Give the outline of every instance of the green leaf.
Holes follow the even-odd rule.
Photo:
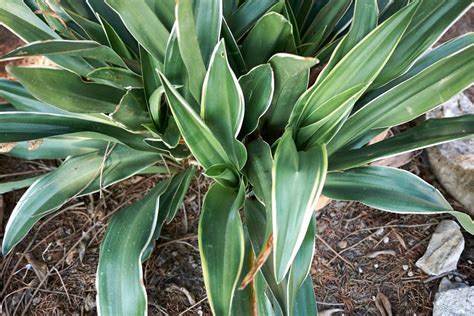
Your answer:
[[[227,20],[229,26],[236,39],[239,40],[253,25],[258,19],[262,16],[272,7],[280,0],[248,0],[238,7],[238,8]]]
[[[273,224],[275,277],[278,282],[282,280],[288,272],[303,241],[315,207],[325,181],[327,166],[327,158],[325,146],[316,146],[305,152],[298,152],[292,137],[291,130],[288,130],[281,139],[276,150],[274,166],[272,172],[272,204]]]
[[[264,118],[266,123],[264,131],[271,135],[281,135],[288,122],[292,110],[301,94],[305,92],[308,86],[309,76],[309,72],[311,68],[318,63],[318,59],[308,58],[282,53],[273,56],[269,61],[273,69],[275,78],[275,90],[271,105],[269,109],[265,114]]]
[[[4,79],[0,79],[0,96],[11,103],[16,109],[21,111],[42,112],[47,113],[66,114],[70,113],[45,103],[41,102],[32,96],[22,85],[17,82],[9,80]]]
[[[360,166],[367,164],[371,162],[386,158],[407,152],[440,144],[450,141],[474,135],[474,115],[465,115],[457,117],[437,119],[430,119],[413,128],[392,137],[376,143],[372,145],[356,149],[336,152],[330,159],[329,170],[342,170]]]
[[[205,171],[205,175],[212,178],[221,185],[225,187],[232,188],[237,187],[240,181],[240,175],[233,167],[226,164],[217,164],[212,166]]]
[[[60,37],[53,30],[28,8],[28,7],[23,1],[13,0],[3,0],[0,4],[0,22],[22,39],[27,42],[31,42],[39,40],[46,40]]]
[[[60,37],[43,22],[39,17],[35,15],[23,1],[15,0],[3,0],[0,4],[0,24],[4,25],[15,34],[27,43],[38,41],[56,39],[60,39]],[[65,68],[82,75],[85,75],[93,69],[85,60],[67,56],[56,56],[51,58],[52,61]]]
[[[129,47],[136,52],[138,50],[138,46],[136,41],[127,29],[124,24],[120,17],[111,7],[106,4],[105,0],[86,0],[87,4],[94,12],[96,16],[102,24],[108,25],[120,39],[122,41]],[[109,40],[110,41],[109,33],[107,35]]]
[[[167,146],[171,148],[175,148],[178,144],[181,136],[178,128],[176,122],[173,117],[169,115],[169,110],[165,103],[161,101],[164,94],[164,89],[161,85],[152,95],[149,101],[149,114],[153,120],[153,124],[145,124],[144,126],[149,130],[148,125],[152,128],[154,133],[158,130],[158,135]]]
[[[376,0],[355,0],[355,6],[354,13],[349,31],[338,45],[329,62],[318,77],[317,81],[323,80],[344,56],[377,26],[378,20],[378,8]]]
[[[407,171],[388,167],[374,166],[357,168],[342,172],[332,172],[328,174],[324,188],[323,193],[327,197],[338,200],[354,200],[375,208],[387,211],[399,213],[431,214],[442,213],[449,213],[456,217],[466,230],[474,235],[474,223],[467,214],[454,211],[438,190],[420,178],[412,174]]]
[[[56,210],[73,198],[83,194],[90,194],[130,176],[131,176],[162,159],[160,155],[135,151],[126,147],[118,145],[112,151],[104,160],[104,153],[97,152],[71,158],[67,160],[58,168],[44,176],[30,187],[25,193],[17,204],[6,226],[2,249],[3,253],[7,254],[16,244],[20,242],[36,222],[46,215]],[[65,182],[64,178],[71,179]]]
[[[474,63],[466,63],[474,53],[474,45],[471,45],[437,62],[410,78],[402,82],[366,104],[349,118],[333,141],[329,144],[328,149],[330,155],[352,140],[357,138],[369,130],[394,126],[407,122],[445,102],[458,93],[462,91],[473,83]]]
[[[65,159],[69,156],[77,156],[101,150],[106,148],[108,142],[101,140],[91,139],[86,137],[74,136],[57,136],[43,139],[38,148],[31,150],[31,142],[23,142],[17,143],[15,147],[7,154],[10,156],[29,160],[44,159]]]
[[[305,282],[309,277],[312,290],[312,282],[310,272],[315,249],[316,223],[313,214],[311,217],[311,221],[305,234],[304,239],[292,265],[288,277],[288,293],[290,310],[296,313],[295,308],[297,308],[298,303],[303,303],[304,307],[300,305],[299,309],[302,307],[309,312],[312,308],[311,300],[304,302],[298,302],[299,295]],[[311,292],[314,297],[314,291]],[[312,313],[307,314],[311,315]]]
[[[125,44],[117,33],[109,23],[104,19],[99,16],[98,15],[98,19],[101,25],[106,38],[109,45],[118,55],[125,59],[129,60],[133,58],[132,52],[128,49],[126,44]]]
[[[5,182],[0,183],[0,195],[6,193],[20,189],[22,189],[28,187],[38,180],[42,178],[44,176],[42,175],[34,177],[28,178],[27,178],[20,180],[16,180]]]
[[[94,70],[87,75],[87,78],[101,84],[114,87],[120,89],[143,88],[143,82],[142,77],[136,74],[129,70],[121,68],[111,67],[103,67]]]
[[[89,113],[102,113],[113,112],[118,104],[123,92],[120,90],[100,84],[82,82],[80,77],[70,72],[65,70],[46,68],[18,67],[8,67],[8,71],[22,83],[27,90],[40,100],[70,112]]]
[[[274,265],[274,258],[271,254],[261,269],[261,272],[269,289],[270,294],[274,297],[274,303],[275,312],[279,311],[284,315],[293,315],[295,306],[299,300],[300,292],[299,290],[307,277],[308,277],[314,252],[315,228],[315,221],[312,216],[310,225],[304,235],[304,239],[292,266],[289,271],[286,277],[279,283],[275,280]],[[250,238],[255,253],[260,253],[265,244],[267,238],[265,232],[262,228],[268,226],[270,218],[267,217],[265,208],[262,204],[255,200],[247,199],[245,203],[245,216]],[[276,315],[281,315],[277,312]]]
[[[223,10],[225,17],[227,17],[229,16],[238,8],[239,4],[239,0],[225,0],[227,1],[223,1]]]
[[[84,119],[72,116],[25,112],[2,112],[0,115],[0,142],[12,142],[32,140],[48,137],[83,132],[93,132],[95,138],[103,140],[120,142],[138,150],[147,151],[156,151],[158,148],[148,145],[143,141],[143,137],[113,125],[90,119]],[[163,144],[163,149],[166,148]]]
[[[286,51],[292,38],[292,25],[285,17],[280,14],[273,12],[269,12],[262,17],[251,30],[245,39],[242,45],[242,54],[247,66],[251,68],[264,63],[274,54]]]
[[[159,202],[163,189],[161,185],[156,185],[145,197],[126,208],[113,215],[101,245],[97,275],[97,311],[103,315],[147,315],[147,297],[143,277],[142,262],[141,258],[152,238],[157,223],[158,215],[161,210]]]
[[[155,70],[162,68],[158,60],[149,54],[144,48],[140,46],[139,51],[143,85],[147,99],[149,101],[153,94],[161,85],[161,83],[158,74]]]
[[[300,128],[298,131],[297,147],[309,148],[315,144],[329,143],[340,128],[351,112],[353,104],[355,103],[359,96],[358,92],[364,87],[364,83],[335,95],[319,107],[323,109],[332,106],[330,105],[339,104],[338,108],[331,112],[329,112],[324,116],[320,116],[320,119],[309,125]]]
[[[163,225],[172,221],[177,213],[178,208],[182,205],[185,194],[189,186],[191,180],[195,173],[195,167],[191,167],[176,174],[170,178],[160,182],[158,185],[162,187],[161,191],[161,195],[159,203],[160,212],[159,213],[157,223],[154,229],[153,236],[142,256],[142,262],[146,261],[151,255],[154,249],[155,243],[159,239]]]
[[[237,42],[224,18],[222,25],[222,33],[221,35],[225,42],[227,51],[229,58],[229,62],[233,69],[236,74],[243,74],[248,72],[248,68],[243,58],[240,47]]]
[[[171,33],[168,44],[164,64],[164,73],[166,77],[173,85],[177,86],[181,86],[180,93],[196,112],[199,113],[200,107],[198,103],[199,99],[195,99],[191,91],[191,78],[187,71],[186,66],[181,56],[178,41],[176,29],[177,29],[176,23]],[[201,93],[201,87],[199,87],[199,93]]]
[[[260,119],[267,111],[272,101],[274,90],[274,78],[272,69],[269,64],[264,64],[254,68],[247,74],[239,78],[239,84],[243,93],[245,101],[245,114],[241,130],[238,138],[242,138],[250,134],[256,130],[259,124]]]
[[[272,198],[271,199],[272,183],[272,173],[273,159],[270,146],[261,138],[258,138],[247,145],[248,156],[248,160],[246,165],[244,171],[253,187],[256,196],[262,204],[266,206],[268,210],[271,210]]]
[[[436,43],[441,36],[468,8],[472,6],[472,0],[463,0],[453,1],[449,0],[431,1],[424,0],[421,4],[414,17],[410,25],[390,59],[382,71],[374,82],[375,87],[380,86],[399,76],[409,69],[415,60],[434,44]]]
[[[150,116],[147,110],[146,101],[144,97],[143,90],[137,90],[133,89],[127,91],[127,92],[120,101],[119,105],[111,115],[112,119],[117,122],[121,124],[126,129],[132,131],[144,131],[143,125],[151,124]]]
[[[215,315],[229,315],[231,310],[232,302],[242,268],[244,257],[244,234],[239,212],[243,205],[245,194],[245,189],[242,184],[238,191],[224,187],[218,184],[214,184],[206,195],[203,206],[199,224],[199,243],[204,279],[208,295],[208,300],[212,310]]]
[[[321,10],[307,29],[302,38],[303,43],[308,43],[302,48],[303,55],[308,56],[314,55],[323,42],[327,39],[334,29],[336,25],[350,6],[352,0],[342,0],[338,1],[331,1],[326,5]]]
[[[72,19],[79,29],[76,30],[76,32],[81,33],[81,38],[92,40],[97,42],[103,45],[108,45],[107,35],[106,37],[105,31],[99,23],[95,19],[91,18],[66,10],[66,12],[71,19]]]
[[[44,55],[49,57],[58,55],[73,56],[88,58],[117,65],[117,66],[126,67],[126,65],[119,55],[109,47],[105,46],[93,41],[64,40],[54,39],[52,40],[46,40],[37,42],[33,42],[18,48],[0,57],[3,59]]]
[[[181,206],[186,193],[195,174],[197,170],[193,167],[190,167],[182,172],[175,175],[172,179],[167,189],[164,193],[160,201],[160,206],[167,210],[168,214],[166,218],[166,223],[170,223],[174,218],[178,210]]]
[[[418,2],[410,5],[379,26],[355,46],[336,66],[323,80],[318,82],[301,97],[295,107],[291,120],[291,125],[300,128],[316,123],[335,111],[340,107],[349,108],[354,104],[358,97],[364,92],[377,76],[389,58],[411,20],[418,6]],[[353,99],[351,103],[343,102],[326,102],[336,95],[355,87],[360,87],[354,91],[353,96],[348,96],[347,99]],[[296,138],[298,144],[305,143],[298,134]],[[311,138],[307,143],[312,143]],[[370,63],[365,62],[370,59]]]
[[[316,299],[314,291],[313,284],[311,277],[311,275],[308,275],[302,285],[298,290],[295,302],[295,306],[293,312],[295,316],[310,316],[308,315],[316,316],[318,315],[317,308]]]
[[[206,73],[206,67],[200,46],[200,35],[197,24],[201,25],[194,14],[193,5],[193,0],[182,0],[177,3],[176,10],[176,28],[177,40],[181,57],[183,62],[186,67],[189,78],[189,90],[197,102],[201,99],[201,89]]]
[[[231,315],[235,316],[246,315],[252,315],[252,311],[254,307],[253,300],[256,304],[256,296],[257,294],[254,286],[248,286],[244,289],[239,288],[234,292],[234,296],[232,302],[232,306]],[[250,272],[255,255],[254,255],[248,234],[248,232],[244,229],[244,239],[245,243],[244,245],[245,253],[243,261],[243,265],[237,285],[238,284],[242,284],[246,275]]]
[[[123,22],[129,31],[140,44],[154,57],[161,61],[163,61],[165,54],[166,46],[169,36],[169,32],[156,14],[153,7],[153,2],[145,1],[112,0],[105,0],[106,3],[119,14]]]
[[[405,73],[401,76],[391,81],[380,88],[372,90],[365,94],[361,100],[356,104],[356,108],[359,109],[374,99],[400,84],[409,79],[412,78],[429,67],[442,60],[474,45],[474,33],[470,32],[442,44],[431,50],[424,55]]]
[[[194,156],[206,170],[216,164],[232,164],[231,161],[223,147],[209,128],[191,107],[164,76],[161,73],[160,76],[166,95],[168,102],[180,131]]]
[[[219,41],[222,24],[222,15],[223,7],[222,0],[210,0],[204,1],[194,0],[194,14],[196,26],[196,31],[201,54],[205,65],[208,66],[215,47]],[[182,0],[187,1],[189,0]]]
[[[216,47],[211,59],[209,69],[204,80],[201,105],[201,116],[205,123],[223,147],[235,166],[240,169],[244,166],[246,159],[246,153],[244,145],[236,139],[242,125],[244,117],[244,97],[242,91],[238,82],[228,63],[223,40]]]

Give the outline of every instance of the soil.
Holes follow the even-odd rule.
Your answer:
[[[374,301],[380,292],[387,297],[395,315],[431,315],[432,302],[439,280],[429,277],[415,267],[415,262],[424,253],[431,235],[438,223],[449,216],[398,215],[374,210],[359,203],[333,202],[316,214],[318,221],[318,232],[314,259],[311,273],[320,310],[341,310],[336,315],[380,315]],[[8,256],[0,258],[0,315],[95,315],[95,277],[100,243],[109,218],[114,212],[138,199],[159,180],[159,176],[136,176],[99,193],[73,200],[57,212],[40,221],[20,244]],[[197,240],[197,223],[203,194],[209,185],[209,180],[200,175],[193,182],[183,206],[174,221],[165,227],[153,255],[144,265],[144,277],[148,295],[150,315],[210,315],[202,278]],[[24,161],[0,155],[0,182],[36,174],[57,166],[59,161]],[[465,233],[466,246],[458,266],[458,271],[450,275],[470,284],[474,283],[474,238]],[[439,188],[456,210],[462,210],[462,206],[450,197],[440,186],[431,174],[425,155],[421,153],[404,167]],[[24,190],[19,190],[0,197],[0,238],[2,238],[7,219]],[[22,43],[0,29],[0,54]],[[453,27],[456,34],[468,23],[472,27],[472,9],[468,17]],[[0,76],[5,76],[1,68],[5,64],[0,64]]]

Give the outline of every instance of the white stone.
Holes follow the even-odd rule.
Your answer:
[[[459,226],[455,221],[449,220],[443,220],[437,227],[431,238],[426,251],[424,255],[416,262],[416,266],[422,269],[427,274],[436,276],[457,269],[457,264],[464,247],[464,239]]]

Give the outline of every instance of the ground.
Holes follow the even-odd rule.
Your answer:
[[[431,315],[432,301],[440,279],[432,279],[416,268],[415,262],[422,255],[437,224],[447,216],[396,215],[375,210],[358,203],[333,202],[317,214],[318,228],[315,257],[311,271],[320,310],[339,309],[346,315],[379,315],[374,299],[381,293],[387,297],[395,315]],[[10,255],[0,258],[1,281],[0,292],[0,315],[95,315],[95,276],[100,242],[109,218],[114,212],[144,195],[157,180],[159,176],[143,177],[138,176],[106,189],[102,193],[76,199],[37,224],[25,240],[16,247]],[[153,256],[145,263],[144,277],[149,299],[149,315],[185,315],[210,314],[203,283],[197,241],[197,225],[202,196],[210,182],[202,174],[194,180],[183,207],[174,221],[164,229]],[[26,162],[0,155],[0,182],[21,177],[34,175],[58,165],[58,161],[44,161]],[[465,233],[466,247],[458,266],[458,271],[452,276],[472,284],[474,280],[474,239]],[[444,191],[432,176],[424,152],[419,154],[404,167],[438,187],[457,211],[463,209]],[[0,238],[2,238],[7,219],[23,191],[3,195],[4,204],[0,201]],[[21,43],[8,35],[5,30],[0,30],[0,54]],[[472,26],[472,11],[452,30],[450,35],[465,31],[465,25]],[[43,63],[35,59],[23,63]],[[0,64],[1,75],[4,64]]]

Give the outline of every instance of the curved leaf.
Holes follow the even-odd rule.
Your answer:
[[[239,40],[252,26],[258,19],[262,16],[274,5],[279,1],[277,0],[248,0],[241,4],[237,9],[227,20],[230,28],[236,39]]]
[[[263,139],[259,138],[247,144],[247,148],[249,157],[244,171],[253,187],[256,196],[269,210],[271,209],[272,199],[271,195],[272,187],[272,175],[273,159],[270,147]]]
[[[134,88],[143,88],[143,84],[142,77],[136,74],[129,70],[121,68],[111,67],[101,67],[87,74],[87,78],[101,84],[113,87],[120,89],[124,89],[128,90]]]
[[[20,189],[28,187],[41,178],[44,175],[40,175],[40,176],[33,177],[20,180],[16,180],[5,182],[0,183],[0,195],[6,193]]]
[[[147,297],[143,279],[142,256],[153,235],[160,209],[159,200],[163,190],[162,186],[156,185],[145,197],[126,208],[113,215],[101,245],[97,273],[97,308],[99,315],[147,315]]]
[[[120,17],[127,28],[137,41],[154,57],[161,61],[163,61],[165,55],[167,40],[168,42],[169,32],[157,16],[152,6],[153,2],[145,1],[113,0],[104,0],[111,8],[115,10]]]
[[[272,172],[273,185],[272,190],[272,205],[273,223],[275,275],[277,282],[281,281],[288,272],[303,241],[313,213],[314,208],[323,187],[326,175],[327,165],[327,158],[325,146],[316,146],[305,152],[298,152],[289,129],[281,139],[276,150],[274,166]]]
[[[245,114],[241,130],[239,134],[239,138],[244,137],[256,130],[259,124],[260,119],[267,111],[272,101],[274,90],[274,78],[272,69],[269,64],[264,64],[254,68],[247,74],[239,78],[239,83],[243,93],[245,101]]]
[[[13,81],[4,79],[0,79],[0,96],[11,103],[18,110],[23,111],[38,112],[51,113],[62,114],[66,114],[71,113],[45,103],[38,100],[29,93],[20,83]]]
[[[410,25],[390,59],[373,84],[375,86],[380,86],[397,77],[409,69],[415,60],[434,44],[435,44],[444,32],[467,10],[472,6],[472,0],[459,0],[455,1],[449,0],[423,0]]]
[[[387,211],[399,213],[431,214],[442,213],[449,213],[456,217],[464,228],[472,234],[474,234],[474,223],[469,215],[455,211],[451,207],[438,190],[420,178],[404,170],[387,167],[375,166],[357,168],[342,172],[332,172],[328,174],[324,188],[323,193],[327,197],[338,200],[355,200],[372,207]]]
[[[221,35],[225,42],[229,58],[229,62],[233,69],[236,74],[240,74],[247,73],[248,69],[243,58],[240,47],[225,20],[223,20],[222,27],[222,33]]]
[[[202,28],[203,25],[198,21],[193,8],[194,0],[182,0],[177,3],[176,8],[176,32],[179,49],[182,60],[186,67],[189,78],[189,88],[196,101],[201,99],[201,88],[206,72],[206,67],[200,47],[200,40],[201,40],[199,31],[203,31],[201,28],[198,32],[198,25]],[[199,17],[203,17],[202,13]]]
[[[246,152],[244,146],[236,138],[241,128],[244,117],[244,96],[237,80],[228,63],[223,40],[216,47],[211,59],[209,69],[204,80],[201,105],[201,117],[225,150],[235,166],[240,169],[245,164],[246,158]]]
[[[271,106],[264,117],[265,123],[265,132],[272,135],[281,135],[284,129],[287,124],[294,106],[299,98],[306,90],[308,86],[309,76],[309,70],[319,62],[314,58],[308,58],[282,53],[273,56],[269,61],[273,69],[275,78],[275,91]]]
[[[56,39],[60,39],[60,37],[37,16],[36,16],[24,2],[19,0],[2,0],[0,3],[0,24],[4,25],[15,34],[27,43],[38,41]],[[67,56],[56,56],[51,58],[51,60],[65,68],[75,72],[81,75],[85,75],[93,69],[84,59]]]
[[[346,54],[374,29],[376,28],[378,21],[378,8],[376,0],[355,0],[354,12],[350,29],[344,37],[334,52],[329,62],[318,77],[317,81],[323,80],[326,76]]]
[[[291,125],[299,128],[313,124],[326,117],[327,114],[335,111],[342,105],[341,103],[327,103],[326,101],[342,92],[355,87],[360,87],[348,99],[352,98],[352,105],[357,100],[356,96],[360,96],[364,92],[377,76],[389,58],[415,13],[419,2],[410,5],[382,24],[357,44],[333,69],[322,81],[318,82],[301,97],[295,107],[291,120]],[[297,143],[303,143],[298,139],[299,135],[297,135]],[[345,103],[343,104],[346,108],[350,105]],[[370,63],[365,62],[370,59]]]
[[[330,157],[329,170],[342,170],[361,166],[368,163],[400,154],[444,143],[450,141],[474,135],[474,115],[464,115],[459,117],[436,119],[430,119],[424,122],[419,125],[397,135],[368,146],[357,149],[337,152]]]
[[[86,0],[86,2],[99,20],[103,23],[104,20],[114,31],[127,45],[135,51],[137,51],[138,47],[137,42],[127,29],[121,19],[119,15],[109,6],[105,2],[105,0]]]
[[[0,115],[0,142],[12,142],[32,140],[48,137],[83,132],[89,132],[96,133],[95,137],[103,140],[120,142],[138,150],[148,151],[167,150],[165,145],[157,147],[157,143],[152,146],[146,144],[142,136],[129,132],[126,130],[113,125],[108,124],[98,121],[63,115],[25,112],[2,112]]]
[[[405,81],[402,82],[365,105],[348,119],[338,134],[328,146],[329,153],[331,154],[352,140],[357,138],[370,129],[395,126],[409,121],[438,106],[466,88],[473,83],[474,63],[465,63],[474,53],[474,45],[471,45],[441,60]]]
[[[114,112],[110,115],[114,121],[118,122],[124,126],[127,130],[136,131],[144,131],[144,125],[151,124],[150,116],[147,110],[146,102],[143,90],[139,90],[131,89],[133,90],[128,90],[121,100]]]
[[[166,223],[170,223],[174,218],[178,210],[181,206],[186,193],[195,174],[196,170],[194,167],[189,167],[189,168],[173,177],[166,191],[164,192],[160,202],[160,206],[167,210]]]
[[[251,30],[245,39],[242,45],[242,54],[247,66],[251,68],[264,63],[274,54],[286,51],[291,40],[293,40],[292,33],[292,26],[286,18],[280,14],[273,12],[269,12],[262,17]]]
[[[10,151],[8,153],[9,156],[17,157],[23,159],[31,160],[40,159],[65,159],[69,156],[77,156],[101,150],[106,148],[108,142],[101,140],[92,139],[85,137],[76,136],[59,136],[42,139],[38,144],[38,147],[32,150],[30,142],[23,142],[17,143],[15,147]]]
[[[46,215],[55,210],[71,199],[82,194],[90,194],[118,181],[131,176],[162,159],[158,154],[138,152],[123,146],[117,145],[104,161],[104,153],[97,152],[71,158],[55,170],[42,177],[28,189],[17,204],[6,226],[2,249],[3,253],[7,254],[16,244],[20,242],[36,222]],[[63,179],[70,179],[68,182]]]
[[[244,234],[239,212],[243,205],[245,194],[245,189],[242,185],[238,191],[224,187],[219,184],[214,184],[206,195],[202,209],[199,225],[199,243],[204,279],[208,295],[208,299],[212,310],[215,315],[230,315],[234,293],[237,287],[240,274],[242,269],[244,257]]]
[[[15,58],[42,55],[51,56],[58,55],[75,56],[94,59],[103,62],[107,62],[122,67],[126,67],[126,65],[119,55],[109,47],[98,43],[94,41],[80,40],[63,40],[56,39],[52,40],[48,40],[35,42],[32,42],[24,46],[18,48],[0,57],[3,59]]]
[[[327,39],[334,29],[336,25],[343,16],[351,4],[352,0],[340,0],[338,1],[330,2],[324,6],[314,19],[307,29],[302,39],[307,44],[303,47],[302,51],[305,56],[310,56],[315,53],[323,42]]]
[[[22,83],[28,91],[40,100],[70,112],[89,113],[106,113],[113,112],[115,108],[118,104],[123,93],[122,91],[114,88],[99,84],[83,82],[80,77],[68,71],[58,69],[23,67],[9,67],[8,71]]]
[[[46,40],[60,37],[53,30],[28,8],[28,7],[23,1],[11,0],[5,0],[0,3],[0,22],[11,30],[24,41],[29,42],[40,40]]]
[[[275,280],[274,265],[274,258],[271,254],[262,267],[260,272],[269,288],[268,292],[274,299],[274,308],[277,315],[293,315],[296,311],[296,305],[303,305],[307,311],[311,309],[311,301],[306,302],[302,302],[301,290],[306,278],[310,278],[309,273],[314,253],[315,229],[315,221],[313,215],[310,224],[304,235],[304,240],[286,277],[279,283]],[[260,253],[266,242],[266,236],[265,231],[261,228],[268,226],[268,222],[265,208],[262,204],[255,200],[247,199],[245,203],[245,216],[251,242],[255,253]],[[307,293],[307,289],[302,292]]]
[[[197,114],[164,76],[161,73],[160,76],[166,95],[168,102],[180,131],[194,156],[206,170],[216,164],[226,164],[233,165],[225,150],[209,128]]]

